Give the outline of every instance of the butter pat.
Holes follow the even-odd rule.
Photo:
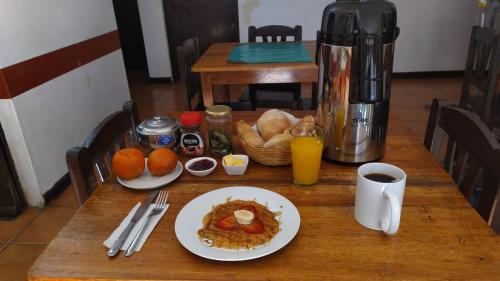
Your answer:
[[[240,166],[244,165],[244,161],[243,159],[239,159],[234,157],[230,154],[223,158],[224,164],[227,166]]]
[[[224,169],[227,175],[234,176],[239,176],[244,175],[248,166],[249,161],[249,157],[247,155],[241,154],[238,154],[234,155],[228,155],[223,158],[221,162]]]
[[[251,211],[245,210],[237,210],[233,212],[236,219],[239,224],[248,224],[252,223],[253,219],[254,219],[254,215]]]

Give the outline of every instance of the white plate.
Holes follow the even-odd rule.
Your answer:
[[[134,189],[140,190],[144,190],[153,189],[167,184],[173,181],[182,174],[183,168],[182,162],[178,161],[175,170],[168,174],[164,176],[159,177],[157,176],[153,176],[149,171],[147,167],[147,158],[145,158],[146,164],[144,172],[138,177],[130,180],[120,179],[122,178],[117,177],[118,182],[124,186]]]
[[[199,256],[209,259],[223,261],[240,261],[258,258],[272,253],[280,249],[290,242],[298,232],[300,224],[300,216],[296,207],[286,198],[274,192],[260,188],[252,187],[239,186],[218,189],[201,195],[194,199],[184,206],[177,216],[175,224],[175,231],[177,238],[184,247],[191,252]],[[207,246],[200,241],[197,231],[203,227],[202,218],[212,210],[212,206],[226,202],[228,196],[232,199],[251,200],[255,200],[259,203],[267,206],[271,212],[282,211],[281,216],[276,218],[280,221],[280,230],[272,240],[266,244],[252,249],[244,249],[234,250],[211,247]]]

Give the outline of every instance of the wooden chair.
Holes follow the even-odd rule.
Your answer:
[[[490,219],[490,225],[494,230],[497,234],[500,233],[500,191],[497,191],[496,199],[495,199],[492,212]]]
[[[500,37],[493,29],[474,26],[472,30],[465,71],[465,75],[462,90],[460,102],[460,107],[470,109],[475,113],[491,128],[500,127],[500,99],[498,96],[498,85],[497,81],[500,68]]]
[[[199,41],[198,37],[192,37],[183,42],[182,45],[177,47],[177,52],[180,76],[185,85],[188,107],[189,111],[195,110],[196,111],[204,110],[205,108],[203,103],[203,99],[201,87],[201,82],[199,73],[195,73],[191,71],[192,67],[200,57],[199,45]],[[252,105],[248,102],[230,102],[229,91],[227,87],[225,88],[226,94],[226,102],[222,103],[218,102],[215,104],[224,104],[230,106],[235,111],[248,110],[252,110]],[[193,107],[192,103],[194,97],[198,101]]]
[[[66,159],[68,167],[78,204],[82,205],[93,192],[111,173],[111,159],[114,153],[119,149],[135,145],[135,128],[139,121],[136,104],[129,101],[124,103],[123,110],[112,114],[105,119],[94,129],[81,147],[74,147],[68,150],[66,154]]]
[[[269,25],[258,28],[254,26],[249,26],[248,31],[248,42],[257,42],[257,38],[261,38],[263,42],[279,42],[279,41],[283,42],[287,41],[287,37],[293,37],[293,41],[302,41],[302,27],[299,25],[297,25],[293,28],[287,26],[279,25]]]
[[[250,100],[254,109],[257,107],[274,108],[280,108],[301,109],[301,83],[279,83],[277,84],[253,84],[249,85],[249,90],[248,95],[243,95],[239,100]],[[286,42],[288,37],[291,37],[293,41],[302,41],[302,28],[299,24],[293,28],[287,26],[277,25],[270,25],[257,28],[251,25],[248,29],[248,42],[257,42],[259,37],[264,42]]]
[[[424,143],[431,152],[439,150],[444,139],[442,134],[435,131],[442,130],[447,136],[446,153],[444,157],[443,166],[456,182],[461,192],[477,211],[493,228],[495,232],[500,233],[500,217],[498,204],[500,177],[500,145],[493,134],[484,123],[472,112],[459,108],[445,106],[438,100],[434,98]]]
[[[197,110],[204,110],[201,88],[200,76],[192,72],[191,68],[200,57],[199,48],[199,41],[197,37],[193,37],[183,42],[182,45],[177,47],[177,55],[178,59],[179,71],[181,81],[184,81],[186,89],[186,94],[188,106],[188,111]],[[192,106],[192,100],[196,97],[198,101],[197,101],[196,105]]]
[[[440,160],[440,146],[443,141],[444,132],[439,126],[438,122],[440,119],[441,108],[450,106],[449,105],[446,99],[433,99],[431,105],[431,109],[428,121],[425,135],[424,140],[424,145],[431,153],[436,160]]]

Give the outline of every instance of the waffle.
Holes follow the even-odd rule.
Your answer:
[[[274,213],[268,210],[265,206],[253,201],[234,200],[213,207],[212,211],[203,217],[203,228],[198,230],[198,234],[202,242],[208,246],[213,247],[229,249],[249,249],[268,243],[279,231],[279,222],[274,218],[282,212]],[[264,232],[260,234],[251,234],[244,231],[237,227],[232,230],[222,230],[216,227],[217,221],[233,214],[235,210],[243,209],[248,206],[253,206],[257,211],[258,217],[262,222],[264,226]]]

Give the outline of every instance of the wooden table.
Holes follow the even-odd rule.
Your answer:
[[[113,230],[130,210],[146,193],[123,188],[114,181],[103,185],[97,190],[51,243],[35,263],[28,274],[30,280],[202,280],[315,280],[385,280],[389,279],[434,280],[453,279],[496,280],[500,279],[500,239],[469,205],[446,174],[404,124],[393,114],[390,124],[386,155],[382,161],[397,165],[406,171],[408,177],[400,228],[396,235],[390,236],[362,227],[353,218],[356,167],[322,163],[321,182],[311,190],[300,189],[292,184],[291,166],[267,167],[251,162],[246,174],[241,177],[228,177],[220,167],[207,178],[196,178],[186,173],[168,187],[170,207],[141,251],[128,258],[121,254],[114,258],[108,258],[102,242]],[[236,185],[256,186],[274,191],[290,199],[297,207],[301,216],[301,225],[297,236],[284,248],[268,256],[244,262],[218,262],[205,259],[190,253],[177,241],[174,231],[174,222],[181,208],[192,199],[214,189]],[[255,121],[256,112],[234,112],[234,121],[241,119]]]
[[[228,63],[227,59],[233,47],[236,43],[215,43],[209,47],[192,68],[192,72],[200,72],[201,78],[204,106],[210,106],[214,104],[213,91],[213,85],[229,85],[263,83],[291,83],[298,82],[302,83],[313,82],[317,82],[318,76],[318,68],[314,61],[307,63],[277,63],[255,64],[244,64]],[[304,41],[313,61],[315,56],[315,41]]]

